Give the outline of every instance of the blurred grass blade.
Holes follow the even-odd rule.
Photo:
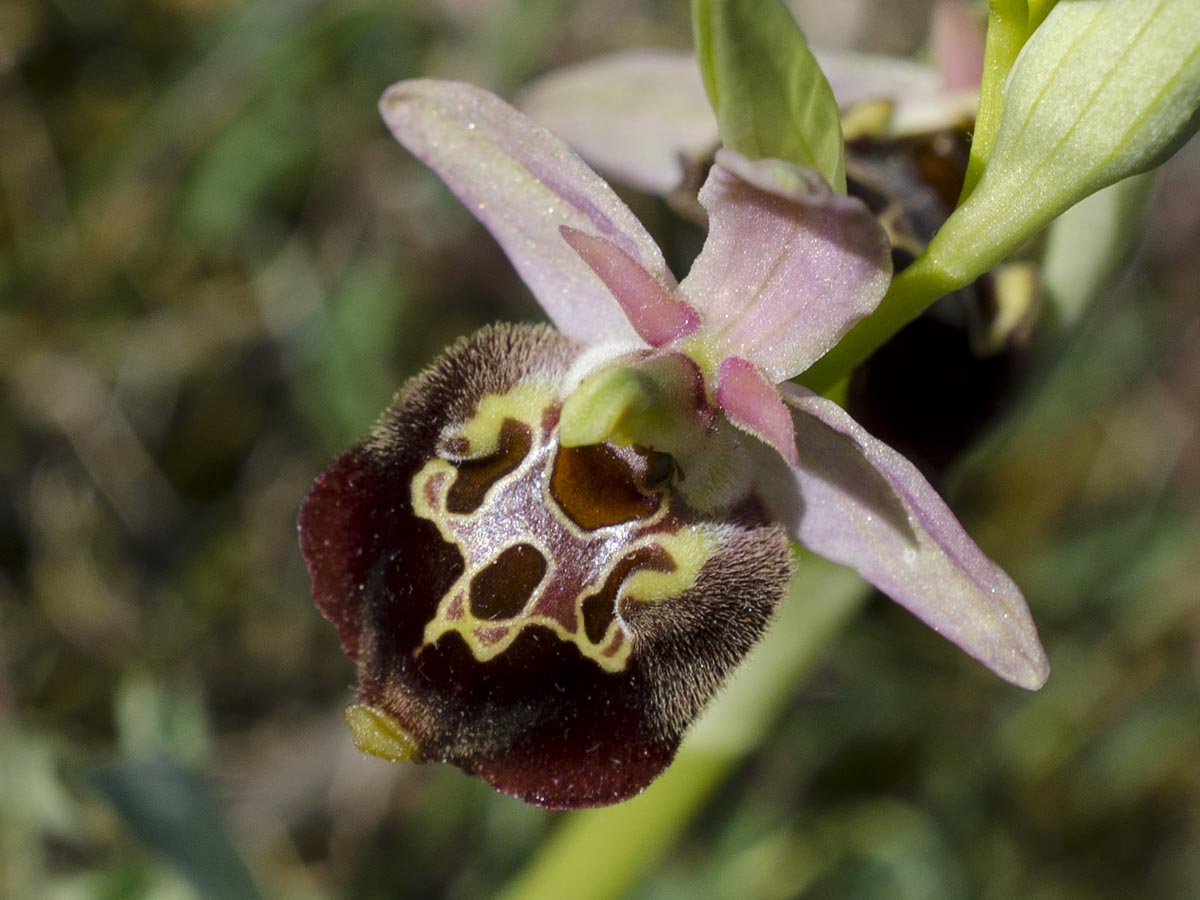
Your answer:
[[[840,194],[845,192],[843,141],[838,107],[831,88],[801,33],[785,7],[776,0],[694,0],[692,7],[694,38],[705,87],[718,120],[719,135],[723,144],[752,159],[777,158],[819,171]]]
[[[1054,328],[1070,329],[1082,319],[1089,306],[1111,286],[1128,259],[1129,254],[1144,233],[1143,223],[1157,174],[1149,172],[1119,182],[1085,199],[1061,215],[1049,229],[1042,264],[1042,279],[1045,297]]]
[[[206,779],[195,772],[168,761],[157,759],[121,759],[91,774],[89,782],[109,803],[141,843],[158,854],[194,886],[200,896],[214,900],[261,900],[261,896],[224,823],[219,803]]]

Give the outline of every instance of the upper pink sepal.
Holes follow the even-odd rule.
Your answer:
[[[563,225],[606,238],[660,282],[671,286],[675,283],[655,242],[612,189],[557,137],[489,92],[469,84],[422,79],[400,82],[387,89],[380,101],[380,112],[396,139],[438,174],[471,212],[492,233],[551,320],[564,334],[588,342],[601,335],[610,340],[635,340],[635,333],[621,308],[587,263],[559,236]]]
[[[792,466],[798,465],[795,432],[791,415],[775,387],[752,363],[737,357],[728,357],[719,364],[716,385],[716,399],[726,416],[735,426],[750,433],[774,447]]]
[[[641,338],[655,348],[693,333],[700,324],[700,316],[691,306],[676,297],[672,290],[657,279],[626,252],[610,240],[583,232],[565,225],[559,229],[562,236],[604,283],[623,309],[627,318]]]
[[[818,173],[777,160],[752,161],[725,148],[717,153],[716,162],[698,198],[709,214],[709,234],[701,252],[679,290],[704,318],[704,334],[718,356],[738,356],[755,364],[776,384],[801,373],[828,351],[858,321],[875,309],[887,289],[891,274],[889,238],[863,203],[835,193]]]

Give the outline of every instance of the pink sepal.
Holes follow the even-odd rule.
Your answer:
[[[794,467],[799,463],[791,414],[782,400],[776,388],[760,370],[747,360],[736,357],[723,359],[718,368],[716,395],[718,404],[734,425],[771,445]]]
[[[655,348],[689,335],[700,326],[700,315],[688,304],[678,299],[671,290],[644,268],[631,256],[610,240],[564,225],[558,229],[561,235],[603,282],[620,305],[630,323],[641,338]]]

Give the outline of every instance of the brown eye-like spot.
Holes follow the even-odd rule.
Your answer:
[[[578,447],[560,448],[556,457],[550,483],[551,493],[564,512],[581,528],[592,530],[649,517],[659,508],[661,496],[641,492],[629,465],[610,444],[598,444]]]
[[[582,605],[582,616],[586,636],[594,645],[601,641],[614,618],[617,595],[622,584],[628,576],[638,569],[650,569],[666,572],[675,570],[675,563],[661,547],[641,547],[622,559],[610,573],[600,591],[586,598]]]
[[[544,576],[547,568],[546,560],[540,551],[532,545],[523,543],[506,549],[481,571],[470,580],[470,599],[472,612],[479,618],[492,620],[512,618],[519,615]]]
[[[477,460],[467,460],[457,465],[458,473],[454,483],[447,493],[446,508],[450,513],[461,515],[469,514],[479,508],[488,490],[498,481],[515,470],[530,451],[532,444],[532,435],[529,427],[513,419],[504,419],[498,437],[498,447],[495,453]]]

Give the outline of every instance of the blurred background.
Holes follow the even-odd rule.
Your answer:
[[[394,765],[360,755],[340,718],[355,681],[332,628],[312,608],[294,520],[307,486],[333,456],[363,434],[403,381],[457,336],[495,319],[536,320],[539,311],[490,238],[387,134],[374,109],[382,88],[405,76],[434,75],[474,81],[506,95],[549,69],[621,47],[690,45],[687,4],[678,1],[5,0],[0,9],[0,897],[13,898],[471,898],[495,896],[566,819],[500,796],[449,767]],[[1200,895],[1200,153],[1194,141],[1160,173],[1129,258],[1072,328],[1059,327],[1010,358],[988,433],[944,483],[981,544],[1023,585],[1055,670],[1046,689],[1031,695],[1003,684],[879,597],[835,636],[759,745],[710,796],[676,842],[648,848],[655,860],[628,895],[638,898],[1194,898]],[[929,3],[809,2],[792,5],[813,42],[909,54],[925,41]],[[683,274],[699,235],[657,199],[627,194]],[[937,383],[923,386],[920,405],[939,409]]]

